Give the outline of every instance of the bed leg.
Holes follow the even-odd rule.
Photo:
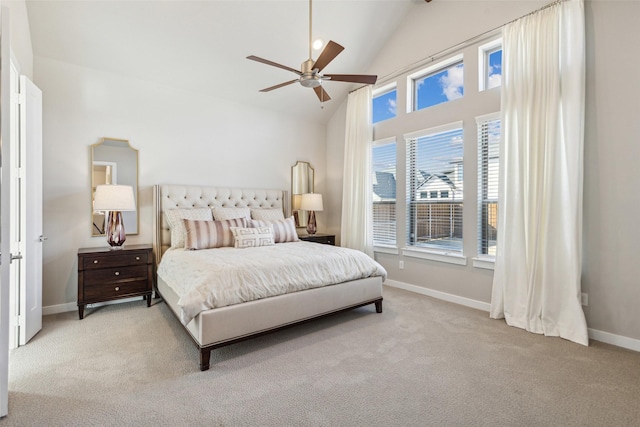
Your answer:
[[[375,308],[377,313],[382,313],[382,298],[381,300],[375,301]]]
[[[200,369],[201,371],[205,371],[209,369],[210,365],[210,359],[211,349],[200,349]]]

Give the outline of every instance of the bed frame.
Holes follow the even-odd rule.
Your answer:
[[[200,351],[200,371],[209,370],[211,350],[335,313],[373,304],[378,313],[382,313],[382,277],[372,277],[329,286],[302,291],[204,311],[197,315],[185,328]],[[279,190],[249,189],[172,185],[156,185],[153,192],[154,208],[154,234],[153,239],[154,255],[158,266],[164,252],[170,247],[170,230],[163,212],[168,209],[207,207],[217,206],[222,207],[279,208],[288,216],[287,192]],[[156,276],[156,296],[162,297],[179,321],[178,295],[160,278]]]

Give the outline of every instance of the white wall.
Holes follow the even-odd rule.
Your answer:
[[[640,206],[640,169],[636,166],[640,155],[639,135],[640,85],[636,82],[640,71],[640,56],[635,54],[640,34],[636,21],[640,13],[640,1],[586,1],[587,61],[587,96],[585,140],[585,194],[583,292],[589,292],[589,305],[585,310],[589,328],[636,340],[640,339],[640,288],[638,280],[640,276],[640,228],[637,223]],[[496,1],[436,1],[414,11],[382,50],[368,71],[380,75],[379,82],[384,82],[385,76],[426,58],[460,42],[500,26],[549,2],[545,0],[512,2]],[[378,253],[377,258],[389,272],[389,279],[489,304],[493,276],[492,271],[475,268],[471,265],[459,266]],[[343,148],[344,122],[337,112],[327,128],[327,153],[340,152]],[[464,223],[466,236],[465,253],[474,255],[475,213],[466,208]],[[332,177],[332,188],[341,191],[341,163],[327,161],[327,175]],[[436,118],[426,115],[410,119],[398,115],[404,127],[428,126]],[[475,176],[475,166],[466,160],[476,147],[465,147],[465,176]],[[394,135],[394,125],[382,123],[375,137]],[[476,191],[465,185],[465,200],[474,200]],[[330,229],[340,230],[339,217],[331,216]],[[398,157],[398,176],[404,176],[405,170],[403,159]],[[398,217],[399,233],[403,234],[404,218]],[[398,269],[399,259],[405,260],[405,270]],[[398,108],[404,105],[399,93]],[[450,114],[439,109],[441,115]],[[465,74],[470,71],[465,64]]]
[[[11,49],[20,66],[20,73],[32,79],[33,77],[33,55],[28,17],[27,13],[25,0],[12,0],[10,1],[2,1],[1,6],[9,8],[10,24],[10,31]]]
[[[106,246],[105,237],[91,237],[90,214],[90,145],[105,137],[128,139],[133,147],[139,150],[139,188],[140,234],[126,237],[128,243],[152,243],[152,185],[165,183],[214,185],[236,187],[275,188],[290,191],[291,166],[298,160],[308,161],[315,167],[317,192],[324,192],[325,174],[325,127],[269,111],[247,108],[241,105],[196,93],[190,93],[123,76],[35,56],[35,82],[44,92],[44,232],[49,238],[44,249],[43,305],[53,311],[75,304],[77,297],[77,250],[81,247]],[[318,213],[319,228],[324,227],[323,214]]]

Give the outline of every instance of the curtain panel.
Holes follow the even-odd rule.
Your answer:
[[[372,91],[371,86],[366,86],[349,94],[348,99],[346,118],[345,143],[343,178],[342,218],[341,223],[341,246],[359,250],[373,257],[372,181],[371,176],[371,153],[373,133],[372,116]]]
[[[588,346],[588,333],[580,298],[581,291],[583,160],[585,86],[585,47],[584,6],[582,0],[570,0],[549,6],[503,27],[503,67],[501,108],[502,132],[500,160],[498,237],[490,316],[494,318],[504,318],[509,325],[549,336],[558,336]]]

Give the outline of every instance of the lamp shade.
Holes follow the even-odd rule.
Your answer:
[[[302,195],[300,206],[300,209],[308,211],[323,211],[323,204],[322,195],[318,193],[308,193]]]
[[[135,200],[132,186],[124,185],[97,185],[94,198],[94,210],[99,211],[135,211],[136,209]]]

